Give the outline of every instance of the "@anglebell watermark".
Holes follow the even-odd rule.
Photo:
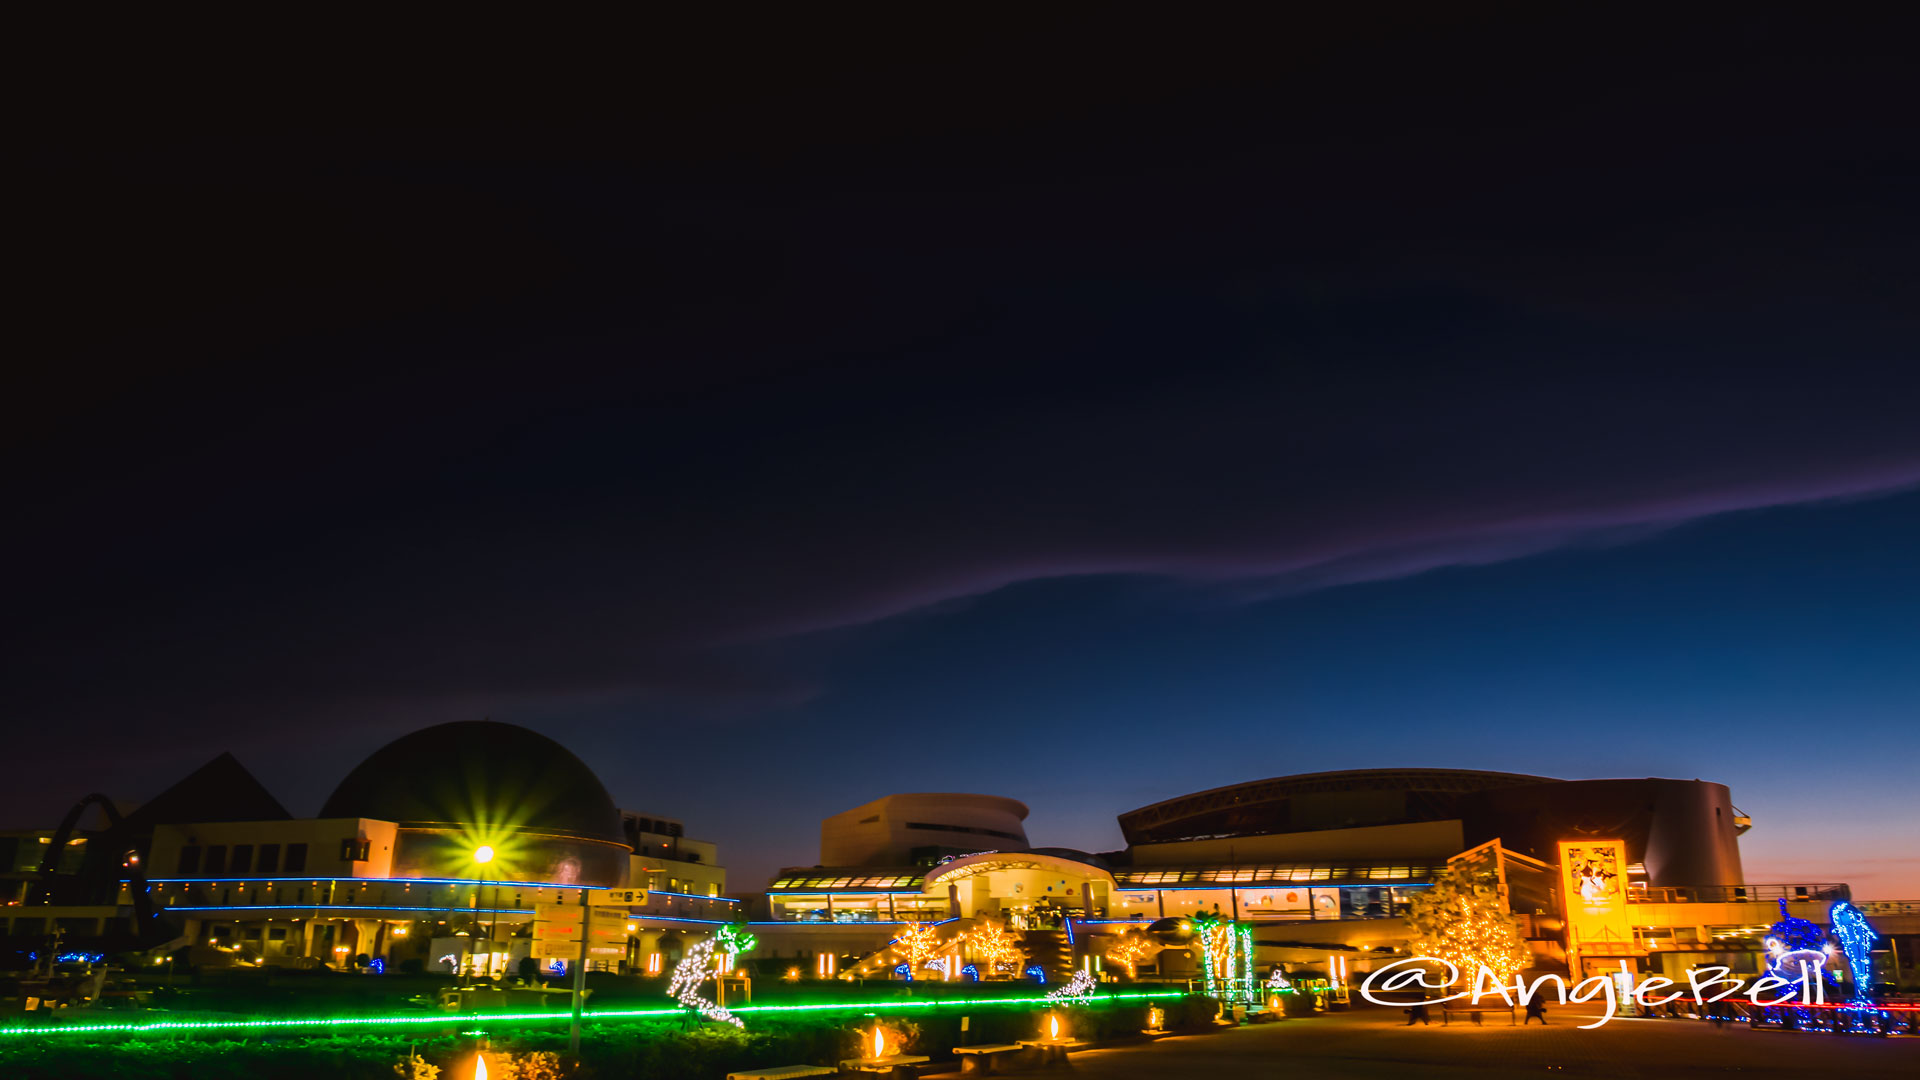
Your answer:
[[[1570,985],[1563,976],[1548,974],[1527,983],[1516,975],[1511,982],[1503,982],[1487,965],[1479,964],[1470,989],[1422,1002],[1431,1005],[1466,999],[1473,1005],[1485,998],[1497,998],[1510,1007],[1522,1007],[1541,996],[1546,985],[1552,984],[1553,1000],[1562,1005],[1599,1000],[1605,1005],[1602,1017],[1580,1029],[1596,1029],[1614,1018],[1624,998],[1647,1010],[1690,996],[1683,990],[1656,997],[1679,983],[1660,976],[1637,978],[1624,968],[1619,972],[1592,976]],[[1687,973],[1691,999],[1710,1005],[1742,992],[1755,1007],[1825,1003],[1824,986],[1815,965],[1803,964],[1799,981],[1768,974],[1751,981],[1735,977],[1727,966],[1706,966]],[[1408,1002],[1375,997],[1375,992],[1444,991],[1460,981],[1459,967],[1434,957],[1411,957],[1395,961],[1370,973],[1358,988],[1362,998],[1376,1005],[1397,1006]],[[1761,1001],[1762,995],[1789,989],[1784,997]],[[1709,997],[1708,990],[1723,985],[1727,988]]]

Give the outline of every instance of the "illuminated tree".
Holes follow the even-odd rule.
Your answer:
[[[1250,926],[1209,915],[1189,919],[1200,955],[1206,995],[1222,1002],[1251,1000],[1253,993],[1253,962],[1254,950]]]
[[[1123,935],[1105,955],[1107,959],[1124,966],[1130,979],[1136,977],[1138,965],[1159,952],[1162,946],[1150,936],[1138,930],[1132,930]]]
[[[1006,970],[1016,970],[1026,955],[1025,950],[1016,938],[999,924],[988,922],[982,924],[968,935],[967,942],[970,953],[978,960],[986,963],[990,974]]]
[[[757,947],[757,937],[745,930],[743,925],[733,924],[721,928],[716,935],[717,949],[725,955],[725,969],[731,970],[741,956]]]
[[[893,942],[893,950],[900,956],[910,972],[917,971],[924,967],[931,959],[945,951],[944,944],[936,927],[924,924],[915,924],[905,931]]]
[[[1507,982],[1532,962],[1532,957],[1496,886],[1463,866],[1454,865],[1446,875],[1412,899],[1408,919],[1415,934],[1409,945],[1416,956],[1431,957],[1455,965],[1462,979],[1471,982],[1483,964],[1498,982]]]

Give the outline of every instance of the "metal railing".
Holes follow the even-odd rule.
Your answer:
[[[1773,902],[1784,899],[1790,902],[1827,902],[1851,899],[1849,886],[1843,883],[1821,883],[1823,884],[1667,886],[1631,886],[1627,898],[1629,903],[1712,903]]]
[[[1920,915],[1920,901],[1858,901],[1855,905],[1863,914],[1874,915]]]

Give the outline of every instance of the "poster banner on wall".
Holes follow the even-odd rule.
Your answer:
[[[1626,901],[1626,851],[1623,841],[1582,839],[1558,843],[1570,952],[1582,957],[1638,955],[1640,950],[1635,946]]]

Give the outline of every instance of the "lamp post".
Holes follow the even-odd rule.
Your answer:
[[[495,849],[490,845],[482,844],[473,851],[471,857],[474,864],[479,867],[484,867],[494,859]],[[473,939],[477,934],[479,922],[477,917],[478,897],[478,888],[484,876],[484,871],[476,873],[476,884],[474,896],[475,916],[472,935],[470,935],[469,966],[475,967],[473,960]],[[489,955],[489,966],[491,969],[492,935],[497,928],[497,911],[489,923],[488,951]],[[497,885],[495,889],[497,909]]]

